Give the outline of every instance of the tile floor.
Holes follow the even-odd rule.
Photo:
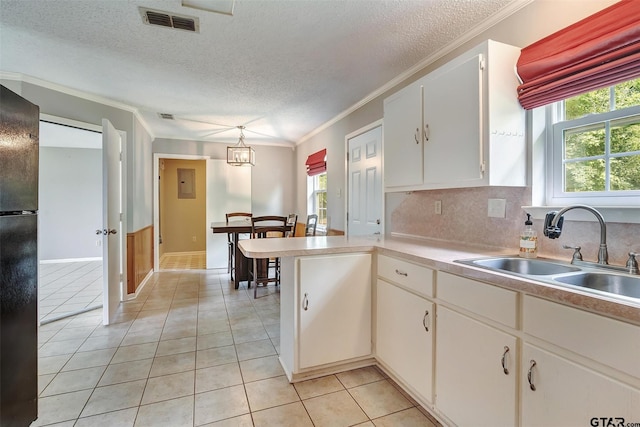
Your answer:
[[[370,367],[289,385],[278,360],[279,338],[279,293],[272,287],[261,290],[263,297],[254,301],[252,291],[242,287],[235,291],[225,270],[180,270],[155,273],[137,300],[121,304],[116,323],[107,327],[101,325],[101,310],[96,310],[42,326],[39,331],[39,419],[31,425],[80,426],[344,426],[434,426],[433,422],[377,368]]]
[[[161,270],[172,270],[195,269],[202,269],[206,268],[206,252],[188,252],[184,253],[166,253],[161,256],[159,261]]]
[[[38,292],[40,321],[46,321],[61,315],[90,307],[94,307],[102,304],[102,260],[92,261],[53,263],[40,263],[39,268],[39,287]]]

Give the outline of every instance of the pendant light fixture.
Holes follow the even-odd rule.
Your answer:
[[[255,150],[251,147],[245,145],[244,140],[244,136],[243,132],[244,126],[237,126],[238,129],[240,129],[240,135],[239,140],[237,144],[233,146],[227,147],[227,164],[234,166],[246,166],[244,165],[255,166]]]

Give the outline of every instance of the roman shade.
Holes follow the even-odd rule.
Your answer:
[[[517,72],[522,83],[518,88],[518,98],[524,108],[529,109],[555,102],[597,89],[613,85],[640,76],[640,0],[623,0],[607,8],[522,49],[521,54],[517,62]]]
[[[308,176],[314,176],[326,172],[326,149],[324,149],[319,151],[308,156],[306,163],[307,171]]]

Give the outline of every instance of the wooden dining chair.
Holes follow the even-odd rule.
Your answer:
[[[290,227],[290,230],[286,232],[285,236],[288,237],[293,237],[295,233],[297,223],[297,219],[298,215],[293,213],[288,215],[286,223],[287,226]]]
[[[234,280],[234,270],[235,261],[234,263],[235,251],[235,245],[236,243],[232,237],[232,233],[227,233],[228,241],[228,268],[227,272],[231,274],[230,275],[231,280]],[[247,221],[252,217],[252,213],[240,212],[232,212],[225,214],[227,224],[234,221]]]
[[[315,214],[311,214],[307,216],[307,221],[305,231],[305,236],[315,236],[316,234],[316,230],[318,218],[319,217]]]
[[[271,282],[275,283],[276,287],[280,285],[280,260],[277,256],[273,258],[257,259],[253,258],[252,267],[250,271],[250,277],[253,278],[254,288],[254,299],[257,298],[257,288],[260,286],[266,287]],[[251,218],[252,226],[251,238],[257,239],[261,238],[278,237],[284,237],[290,228],[287,224],[288,217],[282,216],[258,216]]]

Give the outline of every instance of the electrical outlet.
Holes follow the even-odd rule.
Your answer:
[[[441,200],[436,200],[434,204],[434,210],[435,214],[440,215],[442,214],[442,204]]]
[[[506,199],[488,199],[488,216],[498,218],[505,218],[506,214]]]
[[[197,238],[196,240],[196,236],[192,236],[192,241],[195,242],[196,242]]]

